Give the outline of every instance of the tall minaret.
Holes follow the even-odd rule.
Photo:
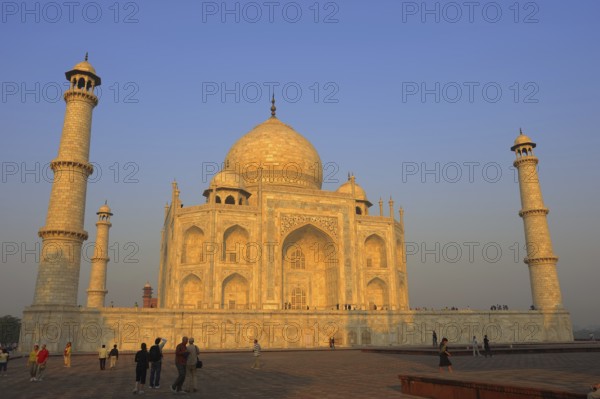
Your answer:
[[[518,170],[520,192],[522,208],[519,214],[523,218],[527,251],[527,257],[524,261],[529,267],[533,304],[536,309],[545,310],[562,309],[562,301],[556,266],[559,258],[554,254],[546,215],[550,212],[544,205],[537,170],[538,159],[533,155],[533,149],[537,145],[527,136],[521,132],[510,149],[516,153],[516,159],[513,164]]]
[[[94,88],[102,83],[93,66],[87,62],[87,53],[84,61],[79,63],[70,71],[65,74],[71,86],[64,94],[66,109],[58,155],[50,164],[54,173],[54,177],[47,214],[46,225],[39,230],[38,234],[42,239],[42,250],[33,305],[54,305],[77,306],[77,301],[82,242],[88,238],[88,234],[83,228],[88,176],[94,171],[89,161],[89,152],[92,117],[92,112],[99,100],[94,94]]]
[[[99,208],[98,215],[96,240],[94,250],[94,255],[91,261],[91,268],[89,286],[87,292],[88,294],[87,307],[100,308],[105,306],[106,286],[107,265],[110,260],[108,256],[109,236],[109,230],[112,225],[109,218],[113,215],[110,208],[106,203]]]

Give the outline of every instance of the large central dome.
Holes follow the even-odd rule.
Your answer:
[[[260,124],[238,140],[230,149],[225,160],[225,169],[239,172],[248,188],[255,187],[262,181],[262,185],[276,185],[315,189],[321,189],[322,183],[322,167],[321,160],[317,151],[309,141],[291,127],[285,124],[275,117],[271,118]]]

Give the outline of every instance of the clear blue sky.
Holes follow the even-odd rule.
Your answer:
[[[352,170],[373,203],[393,196],[396,205],[405,208],[406,238],[415,254],[407,256],[411,307],[457,306],[486,309],[493,304],[506,304],[513,309],[527,309],[531,303],[528,270],[521,260],[525,254],[518,188],[511,165],[514,156],[509,149],[520,127],[538,143],[539,172],[556,254],[564,302],[576,325],[600,324],[596,310],[598,270],[599,181],[600,59],[599,1],[589,1],[476,2],[471,9],[459,2],[347,1],[272,2],[205,2],[80,2],[71,9],[62,3],[2,2],[0,26],[1,127],[0,238],[3,248],[0,270],[0,313],[17,315],[32,302],[37,268],[35,256],[24,251],[38,244],[37,231],[44,224],[50,189],[46,164],[56,156],[64,114],[64,103],[58,96],[66,72],[87,53],[102,79],[102,98],[94,113],[91,159],[102,172],[88,188],[86,226],[93,241],[97,208],[107,199],[114,212],[107,300],[121,306],[133,306],[147,280],[156,287],[163,206],[170,198],[170,182],[176,177],[186,206],[205,202],[202,193],[207,184],[202,167],[222,162],[229,147],[242,135],[269,116],[269,85],[275,86],[279,117],[313,142],[327,168],[325,189],[335,190]],[[82,262],[79,302],[84,303],[90,262]]]

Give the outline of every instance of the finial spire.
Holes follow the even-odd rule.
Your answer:
[[[276,118],[276,112],[275,99],[274,94],[273,92],[271,103],[272,104],[271,109],[271,116],[272,118]]]
[[[105,205],[107,205],[107,200],[105,200]]]
[[[86,52],[85,57],[85,61],[88,61],[88,52]]]
[[[522,128],[520,128],[520,135],[523,135]]]

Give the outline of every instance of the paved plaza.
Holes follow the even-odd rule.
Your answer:
[[[206,398],[413,398],[401,393],[398,374],[439,376],[436,356],[360,352],[355,350],[278,352],[263,352],[263,370],[251,370],[253,359],[250,349],[247,353],[203,353],[204,368],[199,371],[197,393],[174,395],[168,388],[176,376],[172,353],[165,356],[160,390],[145,389],[145,396],[159,398],[176,396]],[[591,383],[600,382],[600,352],[587,353],[561,353],[496,355],[492,358],[457,356],[452,358],[455,374],[442,374],[445,378],[527,386],[535,386],[584,393]],[[72,356],[72,368],[63,368],[61,356],[51,356],[45,380],[40,382],[29,382],[25,359],[16,359],[9,362],[9,377],[0,377],[2,398],[114,398],[135,397],[132,393],[135,377],[135,368],[132,354],[122,354],[115,370],[100,371],[97,358],[92,355]]]

